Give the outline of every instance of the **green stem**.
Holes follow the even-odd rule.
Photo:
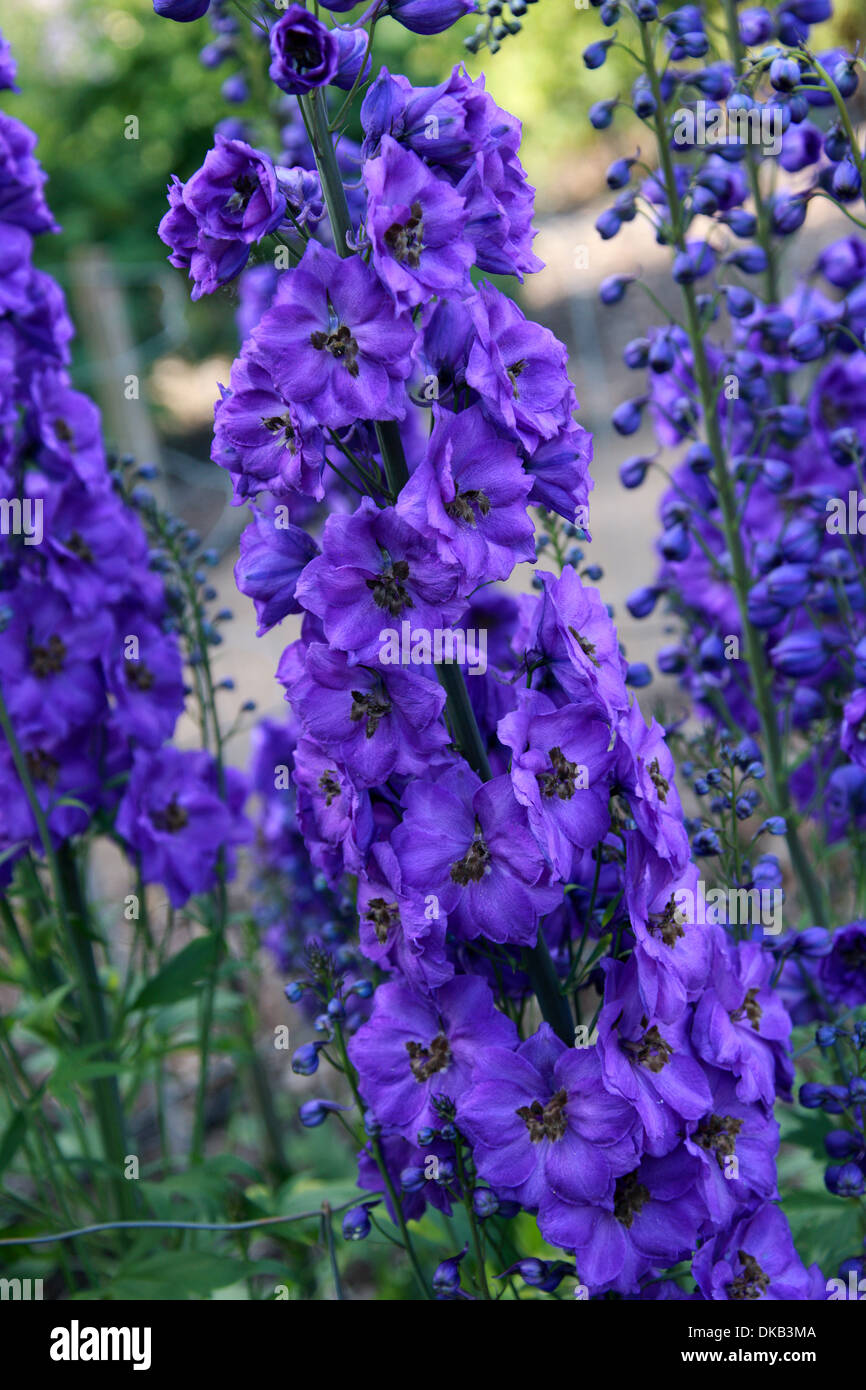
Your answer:
[[[479,1288],[485,1301],[492,1301],[491,1295],[486,1275],[485,1258],[479,1228],[472,1201],[472,1191],[468,1182],[462,1155],[462,1143],[459,1135],[454,1145],[457,1168],[457,1172],[468,1220],[477,1271]]]
[[[68,922],[70,942],[77,965],[87,1034],[90,1042],[99,1046],[94,1058],[114,1065],[117,1059],[108,1041],[109,1030],[98,973],[87,923],[87,910],[74,851],[68,841],[58,850],[58,861],[66,899],[70,907]],[[92,1083],[95,1103],[99,1119],[105,1156],[115,1175],[112,1179],[116,1203],[121,1215],[127,1217],[135,1213],[133,1192],[123,1174],[127,1149],[124,1118],[117,1078],[113,1075],[95,1079]]]

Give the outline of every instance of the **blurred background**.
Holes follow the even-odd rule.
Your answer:
[[[227,477],[209,461],[212,406],[238,347],[235,324],[236,292],[232,287],[192,305],[185,274],[169,267],[155,229],[165,209],[165,186],[171,174],[189,178],[213,143],[213,126],[228,115],[254,117],[255,102],[228,103],[221,88],[238,68],[231,58],[213,70],[201,64],[199,52],[213,37],[207,20],[181,25],[155,17],[149,0],[0,0],[2,26],[18,58],[20,95],[9,94],[5,106],[39,134],[39,155],[49,178],[48,197],[63,234],[39,240],[37,256],[66,289],[79,334],[74,346],[74,380],[101,404],[107,444],[163,469],[165,501],[201,532],[223,557],[215,583],[237,614],[218,656],[221,674],[236,677],[239,698],[254,698],[265,712],[279,712],[282,696],[272,677],[279,654],[295,634],[288,623],[263,639],[255,638],[252,606],[234,591],[231,571],[246,512],[230,507]],[[651,660],[665,633],[663,613],[636,624],[624,609],[624,597],[654,575],[655,512],[665,480],[654,473],[640,492],[623,493],[616,473],[624,456],[653,448],[649,430],[624,442],[609,427],[611,409],[641,385],[622,365],[621,348],[657,316],[647,296],[635,292],[613,311],[598,305],[598,282],[615,271],[640,271],[663,300],[672,300],[667,258],[639,217],[613,241],[603,243],[592,225],[610,198],[604,183],[605,168],[620,154],[633,154],[646,132],[623,111],[602,135],[586,119],[591,102],[629,90],[625,56],[614,49],[602,71],[586,71],[582,51],[600,33],[598,19],[583,0],[541,0],[528,11],[521,35],[506,40],[497,54],[466,55],[461,39],[474,28],[472,19],[434,38],[420,38],[388,19],[377,27],[374,65],[406,73],[414,84],[436,83],[464,58],[473,76],[483,70],[492,96],[524,122],[523,162],[537,191],[536,248],[547,268],[524,284],[503,286],[568,344],[583,424],[596,435],[589,558],[605,570],[600,586],[616,617],[630,660]],[[857,37],[859,0],[839,0],[834,26],[813,32],[817,48]],[[814,255],[814,242],[828,239],[826,202],[813,204],[800,255]],[[641,700],[648,712],[663,690],[657,684]],[[511,581],[526,588],[528,572]]]

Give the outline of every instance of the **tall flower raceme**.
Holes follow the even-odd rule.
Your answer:
[[[168,558],[152,551],[144,528],[105,458],[96,406],[71,386],[67,368],[72,328],[58,284],[31,264],[32,237],[57,230],[43,197],[44,176],[34,156],[35,137],[11,115],[0,114],[0,215],[3,225],[4,260],[0,290],[3,353],[1,490],[2,498],[2,620],[0,662],[4,735],[0,751],[4,789],[0,838],[3,883],[8,884],[18,861],[32,851],[42,857],[98,821],[112,825],[130,854],[140,856],[144,881],[163,883],[176,906],[213,885],[218,850],[238,840],[238,787],[232,782],[233,811],[223,801],[212,756],[167,746],[185,702],[180,613],[158,570],[169,568]],[[175,530],[174,546],[187,540]]]
[[[866,708],[863,466],[866,444],[862,405],[866,272],[862,139],[850,110],[863,65],[859,55],[814,42],[810,28],[832,16],[823,2],[741,10],[731,4],[681,7],[662,15],[654,4],[600,6],[601,24],[624,27],[585,50],[587,66],[600,67],[612,42],[641,55],[630,100],[602,99],[589,112],[593,126],[606,129],[619,105],[630,106],[656,139],[657,169],[637,156],[612,163],[606,180],[618,197],[596,222],[601,237],[610,238],[640,209],[654,223],[658,241],[669,247],[681,302],[665,321],[625,346],[625,362],[646,374],[645,390],[616,408],[613,425],[626,437],[649,415],[659,448],[626,460],[620,474],[627,488],[638,487],[666,449],[677,452],[661,507],[660,566],[654,581],[628,601],[634,617],[647,616],[662,599],[676,616],[677,643],[658,653],[659,669],[676,676],[715,735],[699,741],[693,787],[704,813],[690,823],[695,852],[719,857],[726,881],[746,890],[780,890],[782,873],[771,858],[752,861],[737,829],[762,807],[774,813],[763,825],[788,837],[796,910],[815,926],[771,938],[782,991],[796,1024],[817,1024],[800,1103],[840,1118],[843,1127],[825,1134],[828,1191],[857,1201],[866,1186],[866,1115],[863,1108],[863,908],[860,875],[864,814],[863,718]],[[797,232],[829,201],[839,209],[819,252],[797,253]],[[600,297],[610,305],[622,300],[633,277],[624,272],[603,283]],[[743,738],[744,757],[717,758],[719,737],[725,746]],[[761,797],[753,785],[754,759],[765,786]],[[829,872],[831,852],[845,872]]]
[[[353,24],[262,6],[252,21],[267,33],[271,79],[296,98],[316,165],[286,166],[274,142],[276,187],[303,191],[309,207],[327,207],[330,225],[295,214],[271,231],[276,282],[216,407],[214,461],[232,472],[238,502],[253,501],[236,573],[265,631],[290,614],[301,615],[301,636],[284,651],[277,675],[292,706],[292,726],[270,726],[256,748],[265,860],[298,867],[300,844],[342,915],[352,903],[363,970],[333,918],[319,929],[301,906],[308,970],[287,991],[316,1012],[320,1039],[301,1048],[294,1065],[307,1076],[335,1052],[354,1096],[362,1198],[343,1224],[347,1239],[364,1237],[384,1200],[426,1297],[491,1298],[490,1272],[553,1294],[567,1277],[583,1297],[823,1298],[823,1276],[802,1266],[776,1200],[774,1098],[791,1093],[790,1020],[773,985],[774,957],[707,916],[663,729],[645,720],[627,689],[646,677],[625,662],[610,615],[570,542],[588,535],[590,439],[577,423],[565,348],[483,276],[540,269],[532,248],[533,194],[519,161],[520,125],[459,67],[439,86],[421,89],[383,69],[365,85],[360,176],[349,204],[337,156],[346,100],[330,114],[335,50],[370,51],[381,6]],[[234,255],[209,242],[210,228],[275,186],[261,145],[240,147],[233,193],[212,176],[212,155],[183,186],[173,182],[161,234],[200,287],[195,253],[223,273]],[[463,1205],[471,1246],[424,1271],[408,1226],[431,1204],[445,1215]],[[521,597],[497,587],[542,548],[556,560]],[[521,1210],[535,1214],[547,1257],[519,1250],[507,1221]],[[300,1120],[313,1128],[343,1105],[324,1098],[303,1103]],[[389,13],[417,24],[440,7],[390,4]],[[340,510],[327,509],[329,473],[342,481]],[[691,1258],[693,1284],[665,1275]],[[287,958],[303,943],[277,936]]]

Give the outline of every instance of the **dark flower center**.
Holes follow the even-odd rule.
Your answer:
[[[60,766],[58,761],[50,755],[40,749],[26,751],[25,759],[30,776],[33,781],[54,788],[59,774]]]
[[[288,412],[282,416],[276,415],[268,417],[261,417],[263,427],[275,436],[275,442],[279,442],[294,453],[296,438],[295,431]],[[278,438],[282,435],[282,439]]]
[[[479,882],[489,870],[491,856],[490,851],[481,833],[480,826],[476,820],[475,835],[463,858],[451,865],[450,874],[452,881],[462,886],[466,886],[471,882]]]
[[[560,1139],[566,1133],[568,1122],[564,1109],[568,1099],[566,1090],[562,1087],[543,1107],[540,1101],[534,1100],[531,1105],[519,1107],[516,1114],[524,1121],[532,1143],[536,1143],[546,1138],[554,1142]]]
[[[352,691],[352,703],[350,717],[353,722],[359,722],[366,719],[365,737],[369,739],[375,735],[380,721],[391,712],[391,704],[386,700],[380,700],[373,694],[356,691]]]
[[[684,929],[680,920],[679,911],[673,894],[661,914],[649,914],[648,927],[652,935],[658,935],[666,946],[673,947],[678,939],[684,936]]]
[[[63,442],[70,443],[73,439],[73,433],[67,422],[63,418],[59,417],[54,420],[54,431],[57,438]]]
[[[427,1049],[419,1042],[410,1041],[405,1044],[410,1058],[410,1070],[417,1081],[423,1082],[436,1073],[447,1069],[451,1060],[450,1046],[447,1037],[441,1032],[432,1039]]]
[[[384,944],[391,929],[399,920],[399,911],[397,903],[389,903],[382,897],[371,899],[368,903],[365,919],[373,925],[378,942]]]
[[[839,948],[839,953],[846,968],[850,970],[858,970],[866,966],[866,937],[859,937]]]
[[[660,1034],[657,1025],[651,1026],[639,1041],[631,1041],[627,1040],[622,1043],[623,1048],[633,1056],[636,1062],[654,1073],[659,1073],[672,1057],[673,1050]]]
[[[93,563],[94,559],[93,553],[88,545],[77,532],[73,532],[66,542],[66,548],[85,563]]]
[[[625,1228],[630,1228],[635,1218],[650,1199],[650,1193],[647,1187],[639,1182],[637,1170],[618,1178],[616,1183],[614,1197],[614,1216]]]
[[[513,393],[515,399],[519,399],[519,393],[517,385],[517,381],[520,376],[526,367],[527,363],[525,359],[520,359],[505,368],[512,385]]]
[[[421,254],[424,248],[423,239],[423,209],[417,201],[411,205],[409,221],[405,224],[393,223],[384,234],[384,241],[395,258],[415,269],[419,267]]]
[[[300,72],[316,67],[321,61],[320,49],[311,35],[296,31],[290,31],[283,40],[283,46],[287,57],[295,69]]]
[[[581,649],[594,666],[599,667],[600,663],[596,657],[596,646],[587,638],[578,633],[573,627],[569,626],[569,631]]]
[[[543,798],[555,797],[566,802],[572,798],[576,789],[577,764],[566,759],[558,746],[550,750],[550,770],[535,775]]]
[[[445,511],[451,519],[465,523],[475,528],[477,524],[477,514],[485,518],[489,513],[491,506],[490,501],[485,492],[479,489],[469,489],[464,492],[456,491],[453,500],[445,504]]]
[[[326,806],[330,807],[334,799],[340,795],[340,787],[336,779],[336,774],[331,770],[326,770],[319,779],[318,784],[319,788],[325,793]]]
[[[648,771],[652,781],[658,793],[660,802],[665,803],[669,787],[669,783],[662,774],[657,756],[648,766]]]
[[[144,663],[129,661],[126,664],[126,675],[128,684],[140,691],[145,692],[150,691],[154,684],[154,675]]]
[[[694,1142],[706,1151],[715,1153],[720,1169],[724,1169],[724,1159],[735,1154],[736,1140],[743,1123],[743,1119],[712,1114],[703,1118],[694,1133]]]
[[[406,609],[415,606],[405,586],[410,574],[409,563],[403,559],[391,563],[374,579],[368,579],[365,584],[372,592],[374,600],[377,606],[388,611],[391,615],[397,617]]]
[[[762,1016],[762,1010],[757,1001],[758,987],[753,987],[747,991],[743,1003],[738,1010],[731,1012],[729,1016],[733,1022],[740,1022],[745,1015],[753,1030],[758,1032],[760,1028],[760,1023]]]
[[[727,1292],[728,1299],[735,1300],[757,1300],[770,1284],[770,1276],[764,1272],[755,1258],[743,1250],[739,1250],[738,1255],[742,1268],[742,1273],[735,1278],[728,1287]]]
[[[245,173],[238,176],[233,183],[234,192],[230,195],[226,203],[227,209],[231,211],[240,211],[245,209],[259,186],[258,178],[249,173]]]
[[[67,653],[67,649],[60,637],[55,634],[51,636],[47,644],[34,646],[31,651],[31,669],[34,675],[41,679],[60,673],[63,669]]]
[[[177,804],[176,796],[173,796],[164,810],[152,812],[151,821],[156,828],[173,834],[185,828],[188,824],[188,815],[185,809]]]
[[[359,373],[359,368],[357,363],[358,345],[349,327],[343,324],[339,324],[328,331],[316,331],[311,334],[310,341],[315,349],[329,351],[334,358],[343,362],[351,376],[356,377]]]

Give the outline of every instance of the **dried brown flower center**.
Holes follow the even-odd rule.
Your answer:
[[[431,1076],[448,1068],[451,1060],[450,1046],[447,1037],[442,1033],[438,1033],[426,1048],[419,1042],[411,1041],[406,1043],[406,1049],[410,1058],[410,1068],[415,1079],[420,1082],[426,1081]]]
[[[566,1090],[562,1087],[543,1107],[540,1101],[536,1100],[529,1105],[518,1108],[516,1114],[524,1121],[532,1143],[536,1143],[546,1138],[554,1142],[561,1138],[567,1130],[568,1122],[565,1107],[568,1099]]]

